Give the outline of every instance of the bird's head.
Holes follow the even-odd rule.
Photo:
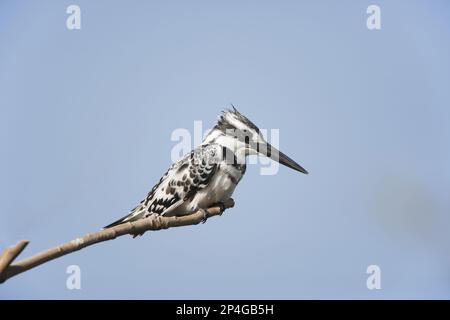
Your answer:
[[[255,124],[242,114],[232,105],[232,109],[223,111],[214,127],[205,139],[204,143],[217,143],[231,150],[234,154],[244,156],[261,154],[270,158],[286,166],[307,175],[307,171],[293,160],[267,142],[266,142],[259,129]]]

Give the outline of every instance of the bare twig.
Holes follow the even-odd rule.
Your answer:
[[[4,282],[8,279],[42,264],[62,256],[100,242],[111,240],[117,237],[129,234],[139,234],[151,230],[157,230],[199,224],[204,218],[203,211],[199,211],[189,215],[173,217],[153,216],[133,222],[126,223],[92,233],[63,244],[38,253],[30,257],[17,262],[11,265],[13,261],[27,245],[28,241],[22,240],[16,246],[6,249],[0,258],[0,283]],[[234,206],[233,198],[223,203],[223,208],[216,206],[207,209],[207,218],[222,214],[223,210]]]
[[[0,257],[0,275],[5,271],[18,255],[22,252],[24,248],[28,245],[29,241],[25,240],[21,240],[14,246],[6,248],[3,253]]]

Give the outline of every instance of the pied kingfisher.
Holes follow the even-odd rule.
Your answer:
[[[223,111],[217,123],[201,144],[180,160],[172,165],[142,201],[124,217],[105,227],[109,228],[124,223],[141,219],[153,214],[168,216],[186,215],[201,210],[206,218],[206,209],[214,205],[222,205],[222,202],[230,198],[237,185],[245,173],[246,169],[246,156],[262,154],[288,167],[305,174],[309,173],[297,163],[265,141],[258,127],[242,114],[233,106],[232,110]]]

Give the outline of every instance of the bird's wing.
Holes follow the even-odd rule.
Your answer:
[[[164,215],[175,209],[184,202],[190,199],[200,190],[206,187],[215,173],[218,165],[218,146],[213,143],[208,145],[201,145],[176,163],[172,165],[148,194],[140,203],[140,204],[130,211],[128,215],[105,227],[108,228],[126,222],[137,220],[152,214]]]

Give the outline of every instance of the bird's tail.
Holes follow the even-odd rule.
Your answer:
[[[130,214],[129,214],[125,216],[104,227],[102,228],[105,229],[110,228],[115,226],[131,221],[128,219],[126,219],[130,217]]]
[[[131,213],[114,222],[104,227],[103,229],[106,229],[114,227],[121,224],[137,220],[138,219],[134,213]],[[133,238],[135,238],[144,234],[145,233],[140,233],[136,234],[132,234]]]
[[[125,216],[104,227],[103,229],[111,228],[112,227],[128,222],[134,221],[139,219],[143,217],[145,212],[145,211],[142,206],[138,206],[133,209]]]

